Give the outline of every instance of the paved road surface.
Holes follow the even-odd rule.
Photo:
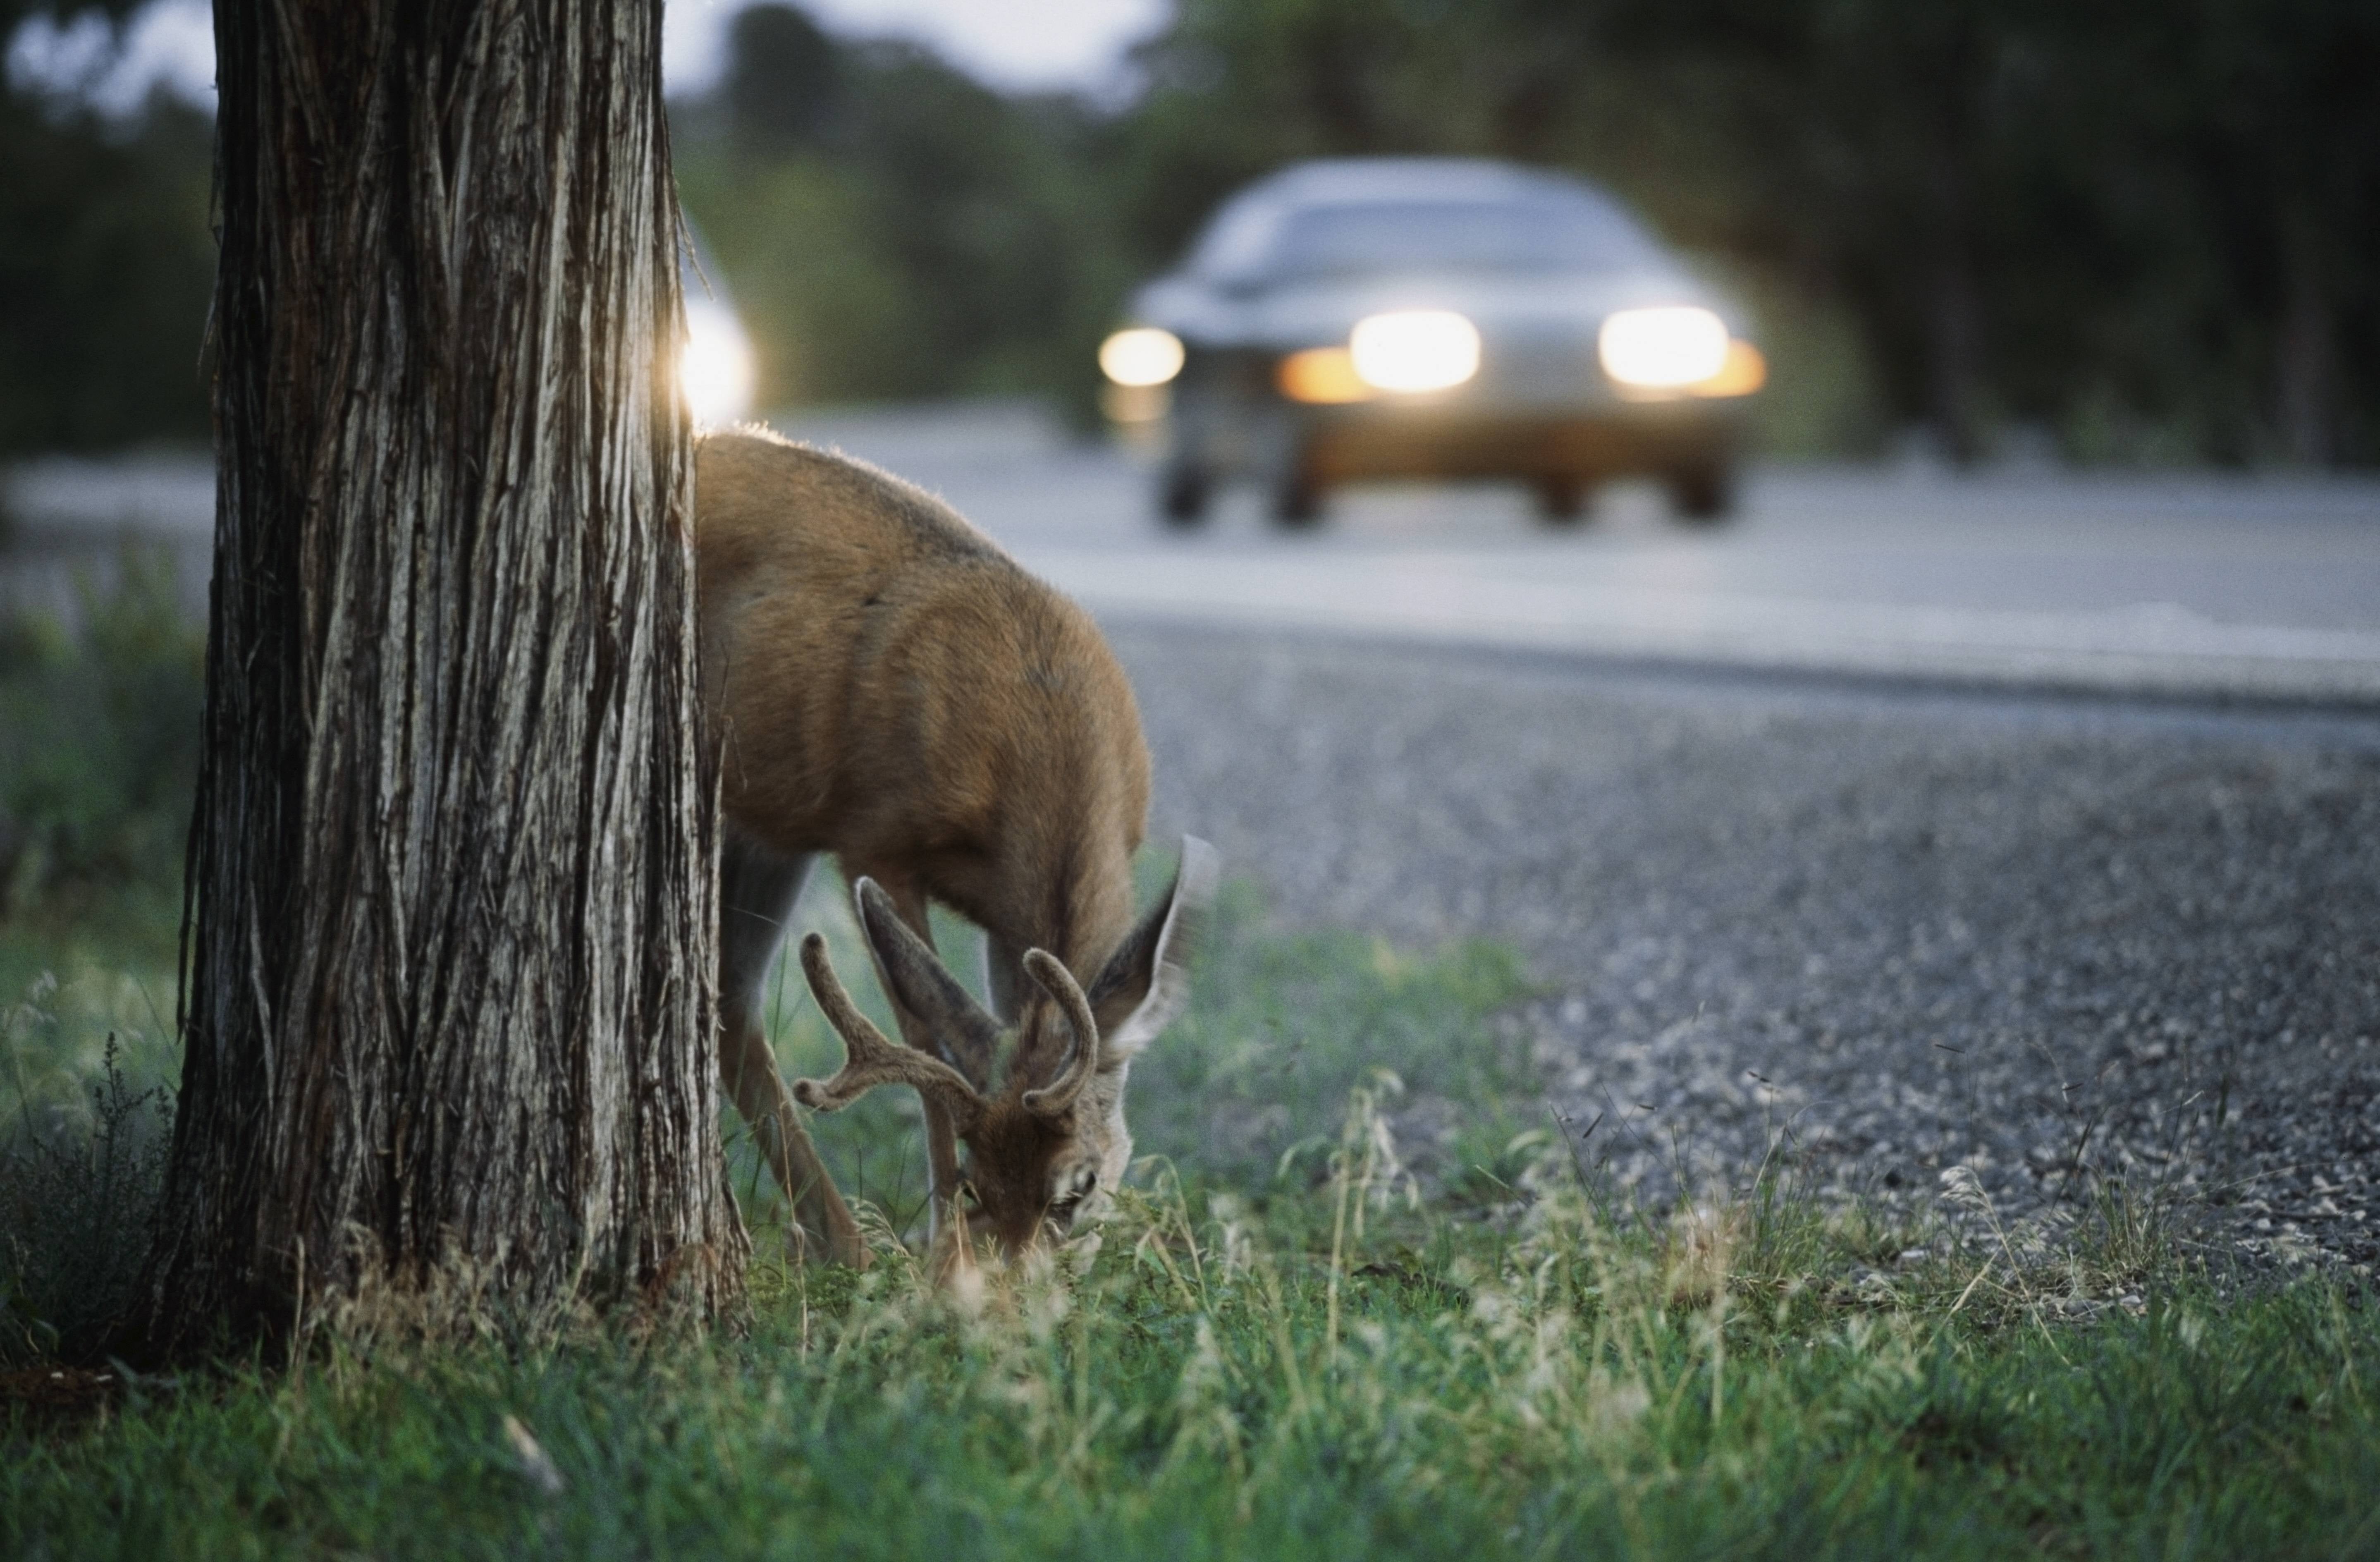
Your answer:
[[[1413,945],[1484,934],[1522,948],[1548,993],[1522,1017],[1553,1102],[1621,1180],[1658,1196],[1740,1172],[1787,1130],[1820,1184],[1929,1207],[1951,1167],[1973,1171],[2004,1214],[2072,1219],[2110,1176],[2206,1233],[2276,1256],[2323,1251],[2368,1265],[2380,1259],[2380,719],[1625,668],[1569,657],[1126,625],[1111,632],[1138,688],[1159,768],[1158,829],[1202,832],[1293,921],[1369,927]]]
[[[1676,527],[1650,488],[1611,492],[1588,527],[1554,532],[1533,521],[1517,490],[1379,488],[1344,495],[1322,532],[1286,537],[1259,521],[1246,495],[1197,534],[1168,537],[1147,521],[1146,476],[1125,461],[1036,447],[1028,422],[1003,431],[818,420],[806,430],[940,488],[1052,580],[1113,616],[1301,628],[1645,659],[2089,689],[2380,702],[2380,482],[2234,478],[2064,478],[2044,471],[1960,480],[1928,470],[1772,471],[1755,477],[1739,521],[1710,532]]]
[[[1199,533],[1166,534],[1148,520],[1145,472],[1115,453],[1069,448],[1030,411],[996,409],[810,418],[790,426],[940,489],[1044,574],[1113,619],[1354,632],[1399,640],[1581,653],[1612,658],[2126,692],[2380,704],[2380,482],[2243,477],[2063,477],[2046,471],[1956,479],[1927,469],[1779,470],[1756,475],[1737,522],[1708,532],[1677,528],[1651,490],[1614,490],[1585,528],[1553,532],[1535,523],[1514,490],[1384,488],[1345,494],[1321,532],[1287,537],[1260,523],[1245,495]],[[194,569],[202,569],[211,492],[204,469],[164,459],[104,469],[55,461],[18,471],[8,487],[28,543],[57,552],[120,523],[181,539]],[[64,565],[15,571],[55,593]]]

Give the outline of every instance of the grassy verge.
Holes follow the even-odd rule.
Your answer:
[[[1334,932],[1279,932],[1245,889],[1221,907],[1191,1016],[1135,1068],[1132,1116],[1147,1159],[1115,1218],[1045,1268],[967,1311],[923,1285],[905,1247],[860,1275],[785,1268],[769,1227],[776,1213],[738,1126],[729,1123],[731,1167],[760,1232],[746,1327],[713,1334],[622,1320],[523,1323],[461,1285],[427,1300],[364,1297],[321,1321],[309,1352],[286,1371],[238,1366],[152,1380],[91,1362],[136,1262],[157,1172],[154,1101],[143,1090],[171,1076],[172,889],[138,868],[144,832],[168,805],[142,793],[111,800],[55,777],[112,764],[108,735],[76,730],[77,689],[182,665],[171,639],[0,643],[0,824],[18,846],[0,938],[0,1556],[2380,1556],[2380,1306],[2345,1281],[2255,1286],[2186,1261],[2163,1241],[2152,1212],[2108,1194],[2095,1218],[2055,1251],[2002,1231],[1974,1189],[1954,1188],[1942,1219],[1895,1223],[1797,1192],[1789,1165],[1671,1211],[1626,1206],[1533,1119],[1530,1068],[1500,1018],[1526,986],[1505,952],[1475,944],[1420,955]],[[878,1204],[891,1232],[914,1227],[921,1204],[914,1103],[888,1091],[819,1124],[842,1186]],[[789,1072],[827,1072],[838,1055],[796,982],[781,986],[771,1019]],[[839,885],[820,882],[799,917],[826,927],[846,971],[864,970]],[[101,746],[62,760],[42,743]]]
[[[748,1329],[709,1336],[594,1323],[532,1331],[458,1294],[431,1331],[419,1310],[368,1298],[328,1324],[300,1368],[108,1385],[68,1416],[18,1399],[0,1436],[0,1552],[307,1555],[1390,1556],[2362,1555],[2380,1546],[2380,1318],[2369,1296],[2319,1280],[2245,1291],[2119,1231],[2046,1263],[1958,1226],[1892,1227],[1806,1203],[1779,1171],[1736,1196],[1680,1212],[1618,1209],[1548,1141],[1482,1187],[1457,1164],[1463,1136],[1439,1133],[1435,1170],[1402,1159],[1396,1128],[1423,1092],[1492,1121],[1518,1082],[1491,1019],[1518,979],[1491,951],[1401,958],[1342,936],[1271,934],[1245,898],[1227,906],[1197,1022],[1164,1043],[1181,1055],[1135,1082],[1145,1139],[1168,1153],[1099,1237],[969,1312],[929,1292],[900,1249],[867,1276],[759,1265]],[[1401,1064],[1421,1086],[1366,1071]]]
[[[589,1326],[560,1339],[425,1344],[391,1310],[360,1309],[297,1372],[135,1386],[102,1418],[67,1432],[14,1425],[0,1478],[0,1544],[12,1555],[187,1554],[1079,1556],[2297,1556],[2368,1554],[2380,1483],[2379,1347],[2368,1305],[2320,1284],[2227,1301],[2203,1282],[2155,1287],[2138,1317],[2118,1309],[2082,1324],[2006,1309],[1970,1319],[1949,1284],[1861,1297],[1812,1271],[1763,1270],[1749,1253],[1779,1232],[1618,1234],[1582,1199],[1548,1195],[1513,1229],[1337,1219],[1365,1202],[1361,1131],[1303,1231],[1277,1231],[1225,1200],[1195,1206],[1163,1189],[1123,1212],[1099,1248],[970,1316],[934,1299],[895,1261],[869,1277],[778,1275],[744,1338],[641,1337]],[[1823,1262],[1824,1231],[1789,1238]]]

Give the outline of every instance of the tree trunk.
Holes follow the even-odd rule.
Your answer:
[[[1983,380],[1981,303],[1962,234],[1944,235],[1928,280],[1926,298],[1927,397],[1933,420],[1941,435],[1945,453],[1959,467],[1972,467],[1985,454],[1981,389]]]
[[[2335,385],[2333,337],[2335,327],[2323,265],[2323,233],[2313,201],[2300,194],[2281,201],[2278,224],[2282,299],[2275,351],[2275,421],[2285,458],[2294,465],[2326,467],[2333,456]]]
[[[669,1296],[711,1311],[737,1301],[747,1242],[726,1186],[714,1123],[714,795],[697,723],[686,419],[674,392],[678,225],[660,93],[660,0],[217,0],[221,260],[214,314],[219,491],[201,776],[189,848],[181,1095],[164,1210],[135,1324],[160,1353],[276,1335],[298,1305],[374,1280],[407,1289],[466,1268],[513,1310]]]
[[[1959,467],[1971,467],[1985,455],[1984,307],[1977,274],[1976,148],[1981,138],[1959,113],[1978,67],[1969,62],[1973,50],[1961,47],[1942,72],[1947,119],[1936,128],[1927,165],[1928,213],[1932,229],[1924,295],[1927,402],[1948,456]]]

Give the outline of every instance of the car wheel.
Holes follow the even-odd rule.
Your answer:
[[[1185,464],[1168,467],[1160,478],[1157,506],[1160,519],[1170,527],[1185,531],[1202,524],[1208,517],[1211,497],[1212,481],[1202,469]]]
[[[1285,530],[1305,530],[1318,525],[1324,515],[1324,495],[1320,486],[1305,478],[1289,478],[1277,482],[1273,490],[1270,508],[1273,521]]]
[[[1542,477],[1532,483],[1536,512],[1541,521],[1553,526],[1570,526],[1580,522],[1586,515],[1591,490],[1585,481],[1573,477]]]
[[[1684,469],[1671,474],[1668,482],[1673,511],[1678,519],[1691,524],[1706,525],[1723,520],[1733,511],[1736,498],[1734,474],[1727,466],[1716,464]]]

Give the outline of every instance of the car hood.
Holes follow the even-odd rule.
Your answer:
[[[1619,272],[1517,275],[1386,274],[1281,285],[1257,291],[1230,292],[1180,273],[1159,278],[1136,295],[1133,313],[1138,322],[1164,327],[1196,346],[1288,350],[1344,341],[1354,323],[1368,315],[1392,310],[1451,310],[1464,314],[1488,337],[1591,333],[1609,312],[1628,308],[1689,304],[1713,309],[1740,335],[1743,328],[1740,311],[1712,288],[1674,269],[1643,268]]]

